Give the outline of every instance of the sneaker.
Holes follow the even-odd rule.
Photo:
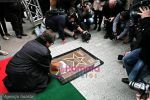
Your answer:
[[[9,38],[7,36],[3,36],[4,41],[5,40],[9,40]]]
[[[127,78],[122,78],[122,82],[128,84],[129,84],[129,79]]]
[[[0,55],[4,55],[4,56],[8,55],[8,53],[4,51],[0,50]]]
[[[73,35],[73,37],[75,40],[79,38],[78,37],[77,35]]]

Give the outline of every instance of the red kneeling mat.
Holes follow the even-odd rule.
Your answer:
[[[5,69],[6,69],[6,65],[7,65],[11,58],[12,57],[8,58],[5,59],[1,60],[0,61],[0,94],[3,94],[8,92],[4,84],[3,85],[3,80],[6,76]]]

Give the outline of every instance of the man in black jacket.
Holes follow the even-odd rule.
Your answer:
[[[50,30],[46,30],[42,35],[38,37],[34,40],[32,40],[25,44],[22,49],[17,52],[7,65],[6,70],[7,77],[3,80],[5,85],[9,92],[36,92],[34,93],[40,92],[46,88],[50,80],[49,70],[52,57],[48,48],[54,43],[55,39],[55,35]]]
[[[150,74],[149,71],[150,73],[150,49],[149,45],[150,41],[150,33],[149,35],[150,29],[150,9],[147,7],[141,7],[143,8],[139,8],[141,13],[137,13],[142,16],[141,17],[140,23],[139,21],[141,28],[140,26],[141,37],[142,35],[141,40],[138,47],[141,49],[136,49],[132,51],[123,58],[125,69],[126,67],[127,73],[129,76],[129,80],[132,81],[137,81],[137,79],[140,79]],[[126,83],[128,83],[129,82],[127,78],[123,78],[122,81]],[[140,60],[140,64],[139,62]]]
[[[106,3],[104,5],[102,12],[103,14],[106,27],[106,33],[104,37],[105,39],[109,38],[112,39],[113,38],[112,35],[113,37],[112,33],[112,29],[113,21],[117,14],[124,10],[124,8],[122,2],[115,0],[110,0],[106,1]]]

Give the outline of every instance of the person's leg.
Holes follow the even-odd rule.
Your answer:
[[[129,81],[136,81],[137,79],[138,74],[139,74],[142,69],[144,65],[144,63],[140,58],[134,66],[131,72],[130,73],[128,79],[129,77]]]
[[[98,29],[97,28],[97,21],[98,11],[96,10],[94,10],[94,23],[95,25],[94,30]]]
[[[111,37],[112,31],[112,22],[111,22],[107,20],[106,23],[106,33],[104,37],[104,39],[106,39],[110,37]]]
[[[1,23],[0,25],[0,33],[3,39],[5,40],[9,40],[9,38],[4,34],[3,29],[1,26]]]
[[[0,33],[3,38],[4,35],[1,25],[0,26]]]
[[[103,19],[102,12],[103,11],[99,11],[98,14],[99,20],[98,24],[99,26],[97,31],[101,31],[101,24]]]
[[[18,17],[14,14],[13,14],[11,19],[11,23],[13,30],[14,30],[17,37],[18,38],[22,38],[21,33],[22,35],[22,31],[20,30],[23,30],[19,28],[23,26],[20,26],[20,25]],[[21,23],[22,23],[22,22],[21,21]]]
[[[125,66],[127,73],[128,77],[129,75],[132,70],[134,65],[135,65],[139,58],[139,54],[141,50],[142,49],[136,49],[134,50],[130,53],[127,55],[123,57],[123,65]]]
[[[5,20],[6,19],[2,18],[1,22],[3,29],[5,33],[8,33],[6,25]]]
[[[93,24],[94,20],[93,18],[89,18],[85,20],[87,21],[86,22],[87,30],[91,29],[90,28],[91,24]]]
[[[0,50],[0,55],[4,55],[5,56],[9,54],[6,52],[6,51]]]

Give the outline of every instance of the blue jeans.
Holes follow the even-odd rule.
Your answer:
[[[129,81],[136,81],[137,77],[139,73],[142,69],[144,65],[144,63],[139,57],[139,55],[141,51],[141,49],[136,49],[134,50],[123,58],[123,62],[127,72],[129,79]]]

